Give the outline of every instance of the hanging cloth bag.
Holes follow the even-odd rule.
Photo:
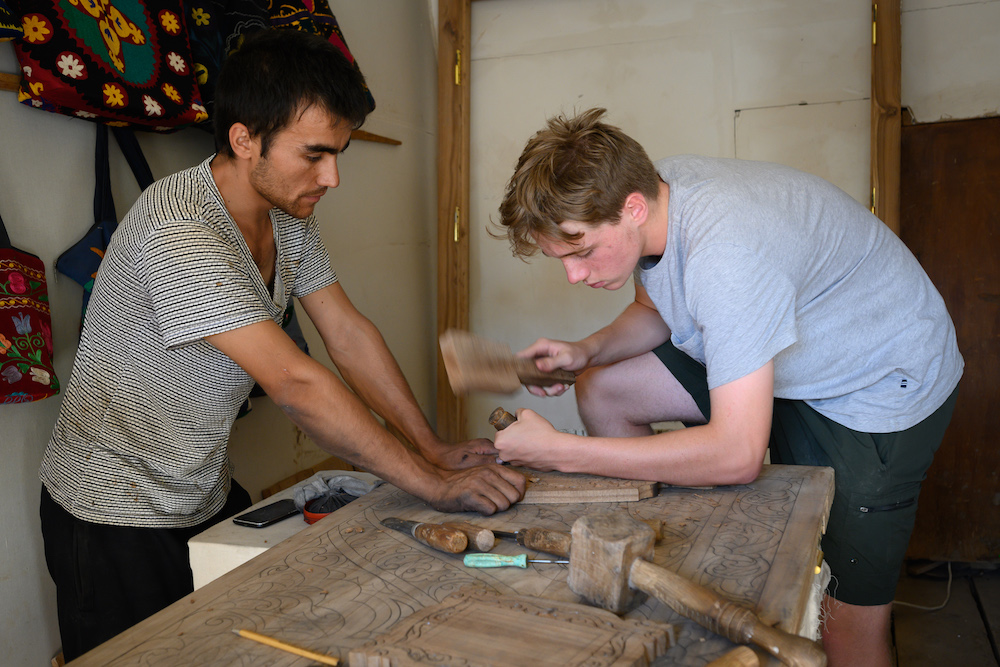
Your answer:
[[[193,60],[202,102],[208,113],[208,119],[194,126],[211,133],[213,129],[215,87],[222,64],[228,56],[238,50],[246,36],[254,32],[269,29],[269,0],[181,0],[186,12],[187,25]]]
[[[21,403],[44,399],[59,392],[59,384],[52,362],[51,320],[43,262],[35,255],[13,248],[2,220],[0,218],[0,403]]]
[[[94,223],[83,238],[63,253],[56,262],[57,270],[68,276],[83,287],[81,326],[88,306],[96,274],[112,235],[119,225],[111,189],[109,158],[109,131],[107,126],[98,124],[96,133],[95,166],[96,180],[94,202]],[[153,176],[133,132],[125,128],[113,128],[113,133],[141,189],[148,187],[153,181]]]
[[[149,130],[166,131],[205,120],[207,113],[201,102],[186,25],[183,6],[179,0],[18,0],[16,7],[19,12],[24,36],[13,43],[22,74],[18,101],[36,108],[118,126],[134,126]]]
[[[322,36],[339,49],[356,70],[360,73],[360,67],[350,50],[337,20],[331,10],[327,0],[272,0],[270,4],[270,19],[272,27],[278,29],[294,29]],[[370,112],[375,110],[375,101],[366,83],[365,90]]]

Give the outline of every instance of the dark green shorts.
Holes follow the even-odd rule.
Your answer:
[[[835,495],[822,548],[833,575],[827,592],[839,601],[856,605],[878,605],[891,602],[914,523],[920,487],[949,422],[958,394],[957,388],[939,409],[920,423],[903,431],[888,433],[864,433],[847,428],[820,414],[802,401],[775,399],[770,444],[771,463],[828,466],[835,469]],[[653,351],[692,396],[707,419],[711,417],[706,369],[668,342]]]

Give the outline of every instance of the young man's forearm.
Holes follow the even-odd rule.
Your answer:
[[[707,424],[649,436],[626,438],[590,437],[560,434],[560,443],[550,443],[553,449],[561,449],[559,470],[565,472],[577,472],[629,479],[642,479],[683,486],[697,486],[747,483],[756,478],[760,471],[763,460],[755,451],[738,443],[727,443],[718,441]]]
[[[591,361],[587,367],[602,366],[636,356],[654,349],[669,338],[670,332],[657,311],[637,302],[633,302],[610,324],[579,342],[587,351]]]

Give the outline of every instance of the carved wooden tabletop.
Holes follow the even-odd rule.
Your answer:
[[[307,666],[311,661],[236,636],[232,630],[252,630],[310,650],[339,657],[346,663],[350,650],[379,637],[400,620],[457,592],[482,591],[571,602],[582,602],[566,585],[567,566],[550,564],[490,569],[465,568],[461,554],[438,553],[403,534],[383,528],[379,520],[388,517],[434,522],[464,520],[493,529],[509,531],[534,526],[568,531],[574,520],[589,510],[618,506],[640,519],[663,519],[663,539],[656,544],[655,562],[754,609],[764,622],[798,633],[814,579],[819,544],[833,496],[833,471],[827,468],[771,465],[752,484],[702,489],[663,487],[655,498],[623,503],[518,505],[494,517],[441,513],[387,483],[72,662],[76,666],[154,665],[159,666],[221,665]],[[665,604],[650,599],[624,617],[673,624],[676,631],[673,645],[655,665],[703,665],[733,648],[729,641],[672,612]],[[493,552],[514,555],[527,551],[509,540],[499,540]],[[496,637],[497,642],[518,642],[518,637]]]

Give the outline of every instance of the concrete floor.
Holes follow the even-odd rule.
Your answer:
[[[1000,667],[1000,653],[997,646],[1000,641],[1000,567],[996,564],[950,563],[951,577],[949,592],[949,564],[934,562],[909,562],[902,575],[897,589],[893,615],[893,631],[897,667]],[[905,606],[899,602],[906,602],[926,607],[944,607],[932,610]]]

